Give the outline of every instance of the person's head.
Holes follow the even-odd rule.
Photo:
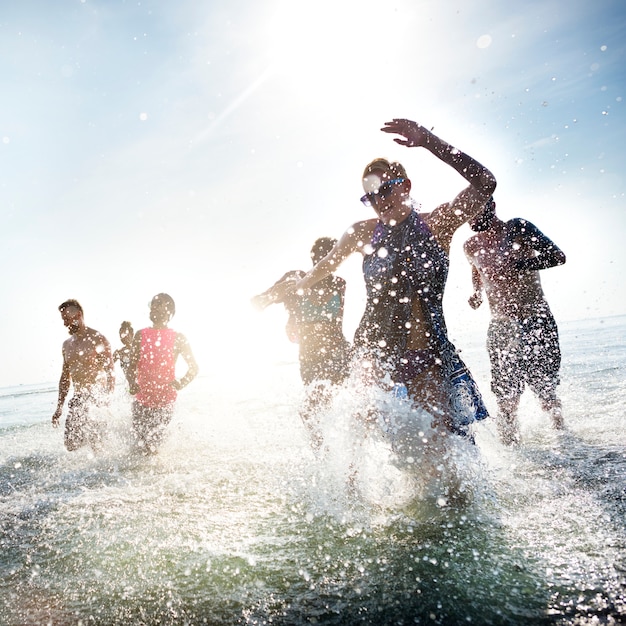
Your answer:
[[[153,297],[150,306],[150,320],[156,325],[166,325],[175,314],[175,304],[173,298],[169,295],[165,293],[160,293]]]
[[[319,237],[314,243],[311,249],[310,254],[312,260],[314,265],[318,263],[322,259],[331,251],[336,244],[337,240],[333,238],[327,237]]]
[[[364,170],[362,178],[363,187],[365,194],[361,199],[364,204],[372,207],[383,221],[394,221],[411,210],[409,197],[411,182],[407,175],[405,168],[399,162],[391,162],[383,158],[377,158],[368,164]]]
[[[70,334],[75,334],[84,324],[84,315],[83,308],[77,300],[73,299],[69,299],[60,304],[58,308],[61,313],[62,319]]]
[[[132,325],[129,321],[122,321],[119,331],[119,336],[123,344],[128,345],[132,342],[133,337],[134,333]]]
[[[483,211],[474,216],[469,222],[469,225],[472,231],[477,232],[483,232],[489,229],[494,224],[496,204],[492,195],[485,204]]]

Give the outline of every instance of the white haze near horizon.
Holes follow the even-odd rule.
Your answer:
[[[2,208],[0,255],[3,270],[0,386],[57,380],[61,367],[61,343],[67,336],[56,307],[69,296],[79,299],[85,308],[87,324],[105,333],[117,348],[119,323],[128,318],[137,329],[148,324],[147,305],[153,294],[166,290],[175,297],[179,309],[172,326],[188,335],[204,375],[222,374],[244,382],[257,365],[296,355],[283,333],[284,313],[278,306],[258,315],[248,301],[289,269],[308,268],[310,243],[320,235],[339,236],[349,224],[370,214],[359,202],[361,168],[376,155],[403,161],[412,177],[415,198],[427,210],[457,194],[465,182],[425,150],[401,148],[378,129],[392,117],[414,118],[488,166],[498,177],[497,203],[501,218],[520,216],[532,221],[567,253],[567,265],[542,272],[543,286],[558,321],[617,315],[626,312],[624,278],[624,99],[626,88],[626,9],[621,1],[531,1],[512,5],[491,0],[438,2],[434,0],[342,1],[233,0],[228,2],[79,0],[27,1],[0,7],[3,97],[0,106],[0,189]],[[445,305],[451,335],[484,331],[488,310],[469,310],[470,272],[460,247],[470,232],[466,225],[455,235]],[[358,259],[353,258],[339,272],[349,280],[346,333],[351,336],[364,300]]]

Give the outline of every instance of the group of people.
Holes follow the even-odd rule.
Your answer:
[[[443,310],[443,298],[448,272],[451,240],[458,227],[467,222],[476,234],[465,243],[465,252],[471,265],[474,291],[469,303],[474,309],[480,305],[484,288],[491,311],[488,345],[492,371],[492,388],[498,400],[497,428],[504,444],[519,443],[517,408],[526,383],[538,396],[556,428],[563,428],[561,405],[556,395],[560,358],[557,328],[541,288],[539,270],[565,263],[565,254],[530,222],[518,218],[504,223],[496,217],[493,196],[497,184],[494,175],[476,160],[437,137],[432,131],[408,119],[393,119],[380,130],[397,135],[393,140],[402,146],[423,148],[460,174],[468,184],[452,200],[427,213],[419,213],[410,196],[412,184],[402,164],[379,157],[367,165],[362,175],[363,203],[374,210],[375,216],[351,225],[338,241],[321,238],[330,249],[323,256],[312,254],[314,265],[308,272],[290,271],[269,289],[252,300],[260,309],[272,303],[283,303],[289,312],[288,334],[300,343],[300,370],[308,391],[301,415],[317,449],[322,438],[315,421],[315,409],[325,408],[332,397],[332,387],[342,383],[353,368],[367,372],[369,383],[390,387],[402,385],[414,406],[427,410],[433,417],[433,428],[442,433],[453,433],[472,439],[471,424],[489,416],[473,377],[448,337]],[[333,275],[341,263],[354,252],[362,254],[367,303],[351,347],[342,333],[345,281]]]
[[[539,271],[565,263],[565,254],[530,222],[517,218],[504,222],[495,215],[495,175],[472,157],[449,144],[418,123],[405,119],[393,119],[381,129],[402,146],[423,148],[459,174],[468,184],[452,199],[427,213],[419,212],[410,195],[412,184],[403,165],[380,157],[368,163],[362,175],[363,202],[376,216],[355,223],[337,240],[325,236],[316,240],[311,251],[313,267],[307,271],[290,271],[252,301],[260,310],[273,303],[283,303],[289,314],[287,333],[291,340],[299,343],[300,375],[308,391],[300,412],[315,451],[321,447],[323,437],[316,416],[332,401],[334,390],[358,369],[365,383],[404,389],[413,406],[427,410],[433,416],[433,428],[443,434],[452,433],[472,439],[471,425],[489,416],[475,380],[448,337],[443,308],[452,237],[464,222],[476,233],[463,244],[472,271],[471,308],[479,307],[485,290],[491,313],[487,344],[494,392],[498,404],[497,427],[503,444],[520,443],[517,408],[526,384],[535,392],[556,429],[563,428],[562,405],[556,394],[561,359],[557,327],[541,287]],[[167,327],[176,310],[172,297],[159,293],[150,303],[151,326],[134,334],[130,323],[125,321],[119,331],[124,346],[116,352],[133,396],[132,425],[138,446],[148,452],[157,450],[172,415],[177,392],[194,379],[199,370],[186,337]],[[65,445],[69,451],[87,444],[98,449],[103,431],[92,414],[114,389],[114,358],[107,338],[84,323],[82,306],[75,300],[68,300],[58,307],[71,336],[63,345],[63,364],[57,408],[51,421],[57,427],[71,383],[75,386],[65,425]],[[342,331],[346,282],[333,273],[354,251],[362,254],[366,296],[365,309],[351,345]],[[187,372],[180,380],[175,378],[175,365],[179,356],[186,360]]]
[[[119,360],[133,398],[132,407],[132,430],[137,448],[147,454],[155,453],[161,443],[167,426],[172,419],[177,393],[196,377],[199,369],[186,337],[167,326],[175,313],[175,302],[169,294],[159,293],[151,300],[149,316],[153,326],[138,331],[133,335],[131,322],[123,322],[120,328],[121,348],[112,353],[110,343],[103,334],[85,325],[83,308],[76,299],[65,300],[59,307],[62,319],[70,335],[62,347],[63,364],[59,386],[57,407],[52,417],[53,427],[58,426],[69,390],[73,384],[73,394],[68,403],[68,410],[65,422],[64,442],[67,450],[72,451],[87,445],[96,453],[102,448],[105,424],[98,414],[110,400],[115,387],[114,361]],[[180,356],[186,362],[187,370],[182,378],[176,379],[176,363]]]

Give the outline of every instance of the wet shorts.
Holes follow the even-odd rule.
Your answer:
[[[561,360],[557,325],[551,313],[547,311],[541,315],[530,317],[522,322],[515,320],[492,320],[489,326],[487,338],[487,347],[490,359],[492,380],[491,387],[494,394],[499,398],[511,398],[520,396],[523,392],[526,383],[541,400],[552,400],[556,395],[555,389],[559,383],[559,372]]]
[[[174,408],[174,403],[168,404],[162,407],[147,407],[135,400],[132,405],[132,426],[137,446],[147,453],[152,453],[156,452],[164,437],[166,428],[172,419]]]
[[[103,424],[95,420],[92,415],[92,411],[96,404],[95,400],[89,395],[76,395],[68,401],[68,411],[65,423],[64,440],[65,446],[68,451],[73,451],[89,444],[92,448],[96,449],[101,445],[103,430]]]

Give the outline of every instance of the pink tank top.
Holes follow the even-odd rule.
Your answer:
[[[167,328],[147,328],[141,330],[141,350],[137,370],[137,382],[140,390],[134,398],[142,405],[153,408],[161,407],[173,403],[176,399],[177,393],[170,383],[175,380],[175,357],[174,346],[177,334],[174,330]]]

